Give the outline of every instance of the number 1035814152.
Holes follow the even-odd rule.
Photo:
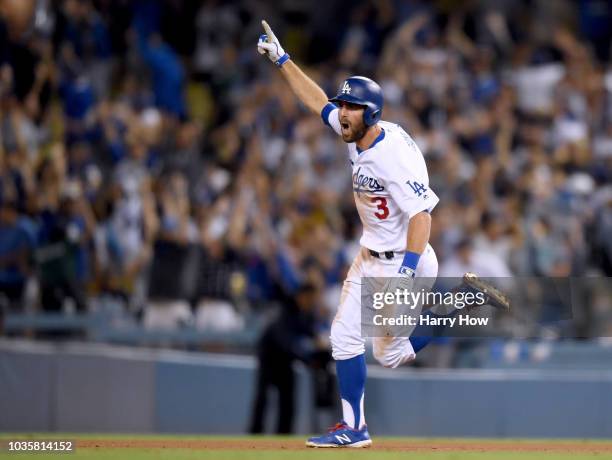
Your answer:
[[[75,444],[73,441],[61,440],[7,440],[2,443],[4,447],[0,451],[17,452],[44,452],[67,453],[74,452],[75,448]]]

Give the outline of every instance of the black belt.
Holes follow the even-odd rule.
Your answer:
[[[375,251],[370,249],[368,249],[370,255],[380,259],[383,254],[385,258],[390,260],[394,258],[394,252],[392,251],[381,252],[381,253]]]

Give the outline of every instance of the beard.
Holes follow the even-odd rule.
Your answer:
[[[362,121],[359,126],[354,127],[350,126],[348,130],[342,130],[342,138],[345,143],[351,143],[359,141],[366,133],[367,127]]]

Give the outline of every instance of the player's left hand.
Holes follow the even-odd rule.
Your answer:
[[[284,51],[279,41],[266,21],[262,19],[262,25],[266,33],[260,36],[257,46],[258,51],[261,55],[266,54],[270,60],[280,67],[290,58],[289,54]]]
[[[389,278],[385,284],[384,289],[385,292],[390,292],[394,294],[399,290],[402,294],[406,290],[409,292],[413,291],[415,279],[413,273],[410,277],[404,274],[397,274],[394,278]]]

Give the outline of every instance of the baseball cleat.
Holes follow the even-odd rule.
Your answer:
[[[351,428],[343,421],[342,421],[331,428],[327,434],[321,436],[309,438],[305,445],[309,447],[322,448],[335,448],[342,447],[361,448],[370,447],[372,443],[366,426],[358,430]]]
[[[467,286],[471,290],[484,293],[486,297],[485,304],[504,310],[510,310],[510,301],[502,292],[487,282],[478,277],[476,274],[470,272],[466,272],[463,277],[463,285]]]

